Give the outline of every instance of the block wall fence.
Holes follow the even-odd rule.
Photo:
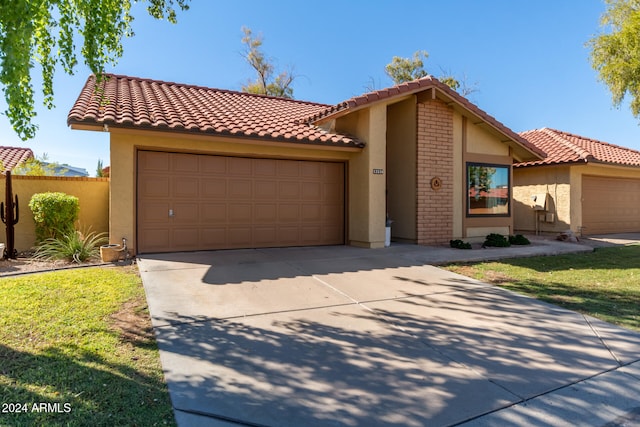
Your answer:
[[[18,196],[19,202],[19,222],[15,226],[15,246],[18,252],[30,250],[35,245],[35,224],[32,213],[28,205],[33,194],[48,192],[60,192],[78,197],[79,201],[79,216],[77,228],[83,231],[90,228],[93,232],[109,232],[109,178],[71,177],[29,176],[12,175],[12,186],[13,194]],[[0,201],[4,202],[6,198],[6,179],[4,175],[0,175]],[[6,237],[4,224],[0,223],[0,243],[5,242]]]

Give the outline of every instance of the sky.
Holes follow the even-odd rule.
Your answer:
[[[321,2],[245,0],[222,2],[210,0],[191,0],[190,10],[179,13],[176,25],[148,17],[144,5],[137,4],[132,8],[134,37],[123,40],[124,54],[117,64],[106,68],[110,73],[238,91],[255,74],[242,57],[242,27],[247,26],[263,37],[263,50],[279,69],[292,68],[296,78],[293,85],[295,99],[330,104],[335,104],[368,91],[372,86],[379,89],[393,85],[383,69],[395,56],[410,57],[420,49],[430,53],[424,67],[432,75],[451,74],[477,90],[468,96],[469,100],[515,132],[548,127],[640,150],[640,121],[632,116],[626,103],[618,109],[612,106],[610,93],[590,65],[587,41],[600,32],[600,18],[605,10],[604,0],[327,0]],[[86,66],[79,66],[71,77],[58,70],[55,81],[55,109],[48,110],[38,101],[36,123],[40,127],[34,140],[20,141],[4,116],[0,116],[0,145],[30,147],[38,157],[46,153],[49,160],[84,168],[94,177],[99,158],[106,165],[110,164],[108,133],[72,130],[65,124],[68,113],[90,73]],[[34,68],[34,83],[39,91],[39,70]],[[6,108],[4,101],[0,101],[0,111]]]

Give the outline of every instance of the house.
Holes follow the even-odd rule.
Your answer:
[[[74,129],[110,132],[110,238],[114,243],[125,237],[136,252],[160,252],[217,249],[346,244],[374,248],[385,246],[385,220],[393,220],[392,239],[424,244],[442,244],[456,238],[472,239],[493,232],[506,234],[513,231],[511,196],[513,163],[540,160],[543,155],[534,146],[435,78],[428,77],[358,96],[334,106],[119,75],[105,75],[97,89],[95,76],[88,79],[68,117],[68,124]]]
[[[23,162],[31,158],[35,158],[32,150],[28,148],[16,147],[0,146],[0,165],[2,170],[11,170]]]
[[[54,176],[79,177],[85,177],[90,176],[86,169],[65,164],[61,164],[45,162],[42,162],[42,166],[46,168],[51,168]]]
[[[515,163],[513,172],[514,178],[513,192],[515,229],[523,231],[560,232],[568,230],[586,235],[626,232],[640,232],[640,152],[627,148],[553,129],[545,128],[521,133],[522,137],[546,154],[545,159]]]

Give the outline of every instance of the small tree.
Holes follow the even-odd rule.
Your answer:
[[[79,210],[79,201],[77,197],[58,192],[48,192],[44,193],[37,193],[33,195],[29,203],[29,207],[33,213],[33,217],[36,225],[36,236],[38,243],[50,238],[58,238],[67,234],[75,231],[75,223],[78,218]]]
[[[289,98],[293,98],[293,89],[291,86],[295,78],[291,71],[282,71],[275,77],[275,67],[272,60],[266,57],[261,49],[263,41],[262,36],[254,36],[251,29],[245,27],[241,27],[244,34],[242,41],[246,46],[245,50],[242,55],[248,63],[257,73],[257,79],[242,87],[243,92]]]
[[[37,158],[29,158],[18,165],[13,171],[14,175],[39,176],[56,176],[56,169],[60,166],[58,162],[51,163],[47,162],[48,158],[47,152],[43,154],[43,155]],[[68,170],[62,169],[59,171],[63,174]]]
[[[99,159],[97,164],[96,173],[96,177],[104,177],[103,163],[101,159]]]

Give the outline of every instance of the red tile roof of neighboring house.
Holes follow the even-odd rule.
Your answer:
[[[2,167],[6,170],[11,170],[24,161],[35,156],[30,148],[0,146],[0,160],[2,163]]]
[[[328,105],[245,93],[124,76],[107,74],[96,93],[96,77],[90,76],[68,116],[68,125],[105,125],[116,128],[133,128],[250,138],[269,139],[275,141],[341,147],[364,147],[363,143],[355,138],[330,132],[302,120],[327,109]]]
[[[543,160],[516,164],[515,167],[521,167],[541,165],[580,163],[604,163],[629,166],[640,167],[640,152],[635,150],[584,137],[553,129],[544,128],[533,130],[520,133],[521,136],[547,154]]]

